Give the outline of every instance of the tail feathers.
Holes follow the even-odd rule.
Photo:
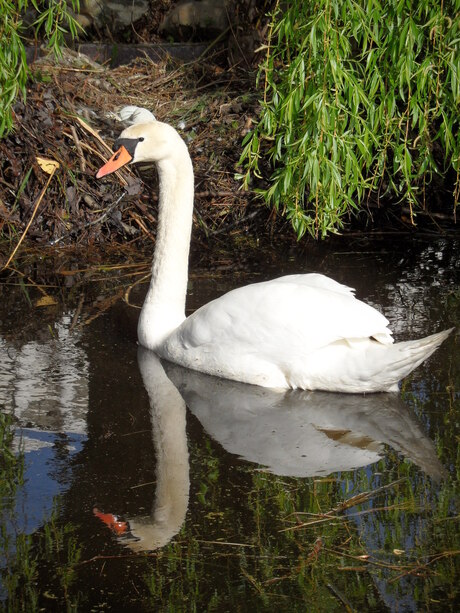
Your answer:
[[[441,332],[419,339],[397,343],[391,346],[391,353],[392,363],[390,367],[396,376],[396,382],[405,377],[429,357],[442,343],[450,334],[454,328],[450,328]]]

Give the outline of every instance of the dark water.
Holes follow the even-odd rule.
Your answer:
[[[26,284],[3,286],[0,310],[0,400],[3,412],[15,415],[17,431],[16,444],[25,451],[25,484],[2,489],[0,545],[0,601],[6,610],[147,611],[451,611],[458,610],[459,510],[459,368],[457,340],[453,334],[427,362],[402,383],[401,394],[353,395],[294,392],[283,394],[215,379],[159,362],[151,353],[137,350],[135,328],[138,311],[115,298],[119,287],[134,282],[120,274],[103,282],[88,274],[76,286],[51,276],[46,293],[56,299],[54,305],[37,307],[42,292]],[[191,310],[235,286],[291,272],[319,271],[357,289],[357,296],[384,311],[398,341],[458,325],[460,300],[458,242],[449,238],[433,241],[349,242],[336,245],[242,260],[237,254],[216,256],[207,270],[192,265],[189,304]],[[140,303],[147,286],[139,285],[130,293],[131,302]]]

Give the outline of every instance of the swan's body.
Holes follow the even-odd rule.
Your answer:
[[[274,388],[294,388],[350,392],[396,391],[398,382],[428,357],[450,333],[449,329],[424,339],[394,344],[386,318],[373,308],[355,298],[351,289],[319,274],[293,275],[236,289],[202,307],[185,319],[185,306],[188,272],[188,261],[193,208],[193,168],[186,145],[177,132],[167,124],[153,121],[148,123],[134,125],[123,131],[115,145],[120,148],[96,176],[102,177],[129,162],[156,162],[160,178],[159,224],[150,284],[138,323],[138,336],[141,344],[166,359],[186,367],[233,380]]]

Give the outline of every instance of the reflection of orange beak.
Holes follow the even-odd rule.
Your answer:
[[[93,509],[93,514],[109,527],[111,531],[118,535],[124,534],[128,529],[128,523],[123,521],[119,521],[116,515],[108,513],[102,513],[96,508]]]
[[[96,178],[101,178],[109,174],[114,172],[131,161],[133,158],[126,148],[122,145],[114,154],[106,163],[106,164],[99,169],[96,175]]]

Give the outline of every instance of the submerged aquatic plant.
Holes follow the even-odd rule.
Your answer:
[[[11,415],[0,411],[0,588],[3,583],[8,591],[17,589],[18,583],[18,576],[9,571],[13,560],[17,560],[21,567],[21,579],[26,587],[24,589],[28,590],[35,573],[35,564],[28,554],[30,547],[30,540],[28,536],[20,534],[14,539],[9,526],[13,523],[15,500],[17,491],[24,483],[24,454],[21,448],[18,453],[13,449],[14,433],[14,420]]]
[[[458,1],[421,0],[417,2],[394,0],[382,3],[371,0],[318,0],[314,2],[295,1],[288,4],[277,2],[272,18],[265,59],[259,69],[258,82],[264,84],[259,121],[244,140],[240,162],[245,170],[240,176],[247,188],[251,178],[270,175],[268,188],[259,190],[266,202],[277,210],[282,208],[299,238],[307,232],[318,238],[341,229],[347,215],[365,207],[370,196],[387,196],[407,204],[412,223],[419,208],[425,206],[426,187],[435,174],[444,176],[452,172],[454,185],[453,200],[456,208],[460,194],[460,146],[458,106],[460,102],[460,18]],[[266,161],[270,161],[270,169],[265,171]]]
[[[0,411],[0,502],[3,502],[8,497],[13,497],[17,487],[23,484],[24,476],[24,455],[21,450],[19,454],[14,452],[13,448],[14,430],[14,422],[13,418],[10,414]],[[4,506],[1,503],[0,509]]]
[[[0,570],[0,582],[5,588],[7,611],[35,611],[40,609],[43,602],[54,602],[60,610],[77,611],[80,594],[78,590],[72,590],[75,577],[75,568],[79,564],[83,547],[75,535],[75,527],[72,523],[62,524],[59,519],[61,501],[59,497],[55,497],[51,516],[42,529],[31,535],[20,533],[9,539],[5,549],[5,540],[0,540],[0,553],[7,553],[8,566]]]
[[[27,534],[17,529],[17,520],[15,506],[18,492],[24,484],[24,453],[20,445],[19,452],[13,449],[14,431],[14,421],[12,415],[0,411],[0,609],[4,603],[7,611],[36,611],[39,607],[40,591],[38,583],[41,570],[40,563],[44,559],[48,568],[54,569],[55,584],[53,588],[56,594],[47,593],[54,600],[61,599],[68,610],[76,610],[77,594],[68,594],[75,575],[74,570],[80,559],[82,547],[74,534],[75,528],[72,523],[61,525],[58,520],[60,509],[60,500],[56,496],[50,519],[44,524],[43,529],[34,534]]]

